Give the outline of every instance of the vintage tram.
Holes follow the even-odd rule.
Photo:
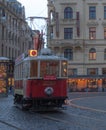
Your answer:
[[[45,109],[58,108],[62,108],[65,100],[66,100],[67,96],[67,59],[53,55],[52,54],[50,49],[46,48],[42,49],[41,50],[41,51],[39,55],[38,55],[36,50],[29,50],[29,52],[27,56],[24,54],[17,58],[15,62],[14,81],[15,86],[14,87],[14,104],[21,106],[22,109],[27,109],[34,108],[39,110],[40,109],[47,108]]]

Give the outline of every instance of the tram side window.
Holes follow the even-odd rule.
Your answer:
[[[59,62],[57,61],[41,61],[40,64],[40,77],[43,77],[47,75],[53,75],[57,77],[59,76]]]
[[[15,72],[16,74],[16,78],[21,78],[21,64],[20,64],[16,66]]]
[[[21,70],[22,77],[26,78],[29,77],[29,69],[28,65],[29,67],[29,62],[24,62],[22,65],[22,72]]]
[[[30,77],[37,77],[38,64],[37,61],[31,61],[30,64]]]
[[[67,62],[66,61],[62,61],[61,64],[61,76],[63,77],[67,77]]]

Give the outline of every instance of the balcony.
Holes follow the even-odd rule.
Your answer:
[[[49,41],[49,45],[52,46],[61,46],[62,47],[67,46],[78,47],[82,47],[83,45],[83,40],[81,39],[77,40],[73,39],[65,40],[67,39],[52,39]]]
[[[67,25],[76,25],[76,19],[60,19],[60,24]]]

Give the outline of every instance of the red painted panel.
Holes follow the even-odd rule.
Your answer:
[[[47,97],[46,93],[45,95],[45,90],[47,87],[51,87],[53,88],[53,92],[52,97],[66,97],[67,95],[67,87],[65,78],[64,80],[62,79],[58,79],[60,80],[27,80],[26,82],[26,86],[27,87],[23,86],[23,82],[22,80],[16,81],[15,82],[15,88],[18,89],[16,88],[20,89],[24,89],[24,93],[25,95],[23,96],[30,97],[36,97],[34,98],[41,97]]]
[[[28,80],[27,82],[26,93],[26,94],[29,98],[30,96],[35,97],[47,97],[47,96],[44,91],[46,91],[44,90],[48,87],[52,87],[54,91],[52,95],[54,97],[58,97],[59,96],[60,97],[67,96],[67,92],[66,88],[67,90],[66,84],[66,80],[62,80],[50,81],[46,81],[46,82],[43,80]]]

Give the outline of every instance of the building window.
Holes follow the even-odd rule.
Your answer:
[[[73,60],[73,50],[71,49],[65,49],[64,53],[64,57],[68,59],[69,60]]]
[[[68,72],[68,76],[77,75],[77,69],[75,68],[73,69],[69,69]]]
[[[89,51],[89,59],[92,60],[96,60],[96,50],[93,48],[92,47]]]
[[[64,39],[72,39],[73,37],[73,28],[64,28]]]
[[[104,27],[104,39],[106,39],[106,27]]]
[[[89,39],[94,40],[92,39],[96,39],[96,27],[90,27],[89,30]]]
[[[106,47],[104,50],[104,60],[106,60]]]
[[[5,17],[5,11],[6,10],[2,9],[2,17]]]
[[[53,39],[53,26],[50,26],[50,39]]]
[[[106,6],[104,6],[104,19],[106,19]]]
[[[106,68],[102,68],[102,74],[105,75],[106,75]]]
[[[54,18],[54,14],[52,10],[50,12],[50,22],[52,22]]]
[[[90,75],[98,75],[98,68],[88,68],[87,70],[87,74]]]
[[[94,6],[90,6],[89,9],[89,19],[96,19],[96,7]]]
[[[64,18],[67,19],[72,19],[73,17],[73,11],[71,7],[66,7],[64,11]]]

